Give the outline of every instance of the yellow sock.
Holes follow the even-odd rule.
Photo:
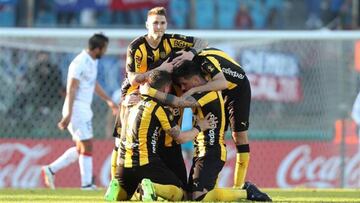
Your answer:
[[[234,175],[234,187],[237,188],[242,187],[244,183],[246,175],[250,157],[249,151],[244,153],[237,153],[236,160]]]
[[[129,200],[127,192],[120,186],[120,189],[117,195],[117,201],[120,201]]]
[[[111,157],[111,179],[114,179],[115,177],[117,166],[117,161],[118,151],[114,149],[113,149]]]
[[[247,194],[245,190],[242,190],[230,188],[214,188],[213,190],[209,191],[201,201],[208,202],[216,202],[220,201],[225,202],[231,202],[243,200],[246,200],[247,196]]]
[[[180,188],[174,185],[164,185],[156,183],[153,183],[156,194],[158,196],[166,200],[173,201],[180,201],[182,200],[184,195],[184,191]]]

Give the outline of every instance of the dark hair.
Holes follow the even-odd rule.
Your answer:
[[[166,71],[164,71],[154,70],[149,76],[148,82],[151,87],[156,89],[160,89],[164,87],[165,85],[170,84],[172,83],[171,76],[171,74]]]
[[[166,17],[167,16],[166,11],[167,10],[163,7],[155,7],[151,9],[148,11],[148,12],[147,16],[156,15],[161,15]]]
[[[178,79],[182,77],[182,78],[189,79],[193,76],[197,75],[203,78],[203,75],[201,71],[201,67],[197,65],[198,64],[193,62],[193,61],[184,61],[180,66],[174,69],[173,73],[172,78],[175,83],[178,83]]]
[[[89,39],[88,44],[88,48],[91,50],[95,50],[93,49],[99,48],[101,49],[106,46],[107,43],[108,45],[109,40],[110,39],[103,34],[101,33],[97,33],[95,34]]]

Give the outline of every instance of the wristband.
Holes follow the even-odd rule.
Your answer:
[[[197,55],[197,51],[194,49],[190,49],[190,53],[191,51],[194,55],[195,57]]]
[[[200,132],[202,132],[202,131],[199,125],[195,125],[194,128],[196,129]]]

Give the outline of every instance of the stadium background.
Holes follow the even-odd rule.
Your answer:
[[[126,47],[134,37],[147,33],[143,26],[145,10],[155,5],[163,5],[169,9],[170,33],[174,32],[206,38],[212,46],[222,49],[230,54],[243,66],[251,81],[253,101],[251,109],[250,134],[252,152],[248,178],[263,187],[360,187],[360,158],[356,125],[351,121],[349,114],[359,86],[359,33],[355,31],[335,31],[331,29],[358,29],[358,1],[281,1],[277,0],[257,1],[219,1],[213,0],[155,1],[145,0],[132,3],[125,1],[77,1],[0,0],[0,73],[0,153],[0,187],[43,187],[40,176],[40,167],[56,158],[68,147],[72,145],[68,132],[61,132],[55,126],[60,118],[68,65],[75,55],[85,47],[88,37],[95,32],[102,31],[112,39],[108,55],[101,59],[98,78],[109,95],[115,96],[123,77]],[[94,103],[95,156],[94,162],[98,185],[106,186],[109,180],[109,158],[114,142],[108,135],[112,124],[107,107],[96,97]],[[79,183],[78,166],[75,164],[57,174],[56,185],[62,187],[77,187]],[[228,162],[220,177],[220,186],[231,186],[235,150],[228,134]],[[239,11],[245,6],[253,23],[247,27],[236,21]],[[36,68],[39,53],[47,53],[52,67],[46,70]],[[341,2],[336,12],[336,2]],[[59,78],[60,85],[55,82]]]

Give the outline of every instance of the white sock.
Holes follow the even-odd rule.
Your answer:
[[[50,168],[53,173],[55,173],[63,168],[67,167],[69,165],[74,162],[78,159],[79,155],[76,149],[76,147],[71,147],[66,151],[58,158],[53,162],[49,165]]]
[[[79,160],[79,165],[81,177],[81,186],[86,186],[92,184],[93,167],[92,156],[81,154],[80,153]]]

